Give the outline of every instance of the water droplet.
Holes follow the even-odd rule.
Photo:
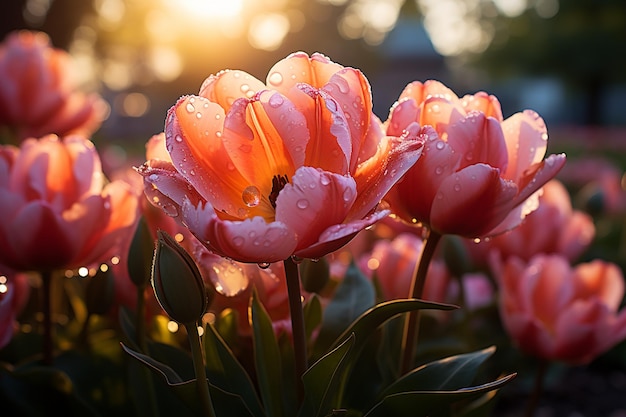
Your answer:
[[[440,106],[437,104],[433,104],[430,108],[431,112],[436,114],[440,112]]]
[[[294,254],[291,258],[292,260],[295,264],[299,264],[303,262],[303,258],[295,255]]]
[[[235,170],[235,166],[234,165],[230,160],[227,164],[227,168],[229,171],[233,171]]]
[[[477,244],[481,242],[481,239],[479,238],[475,238],[474,237],[473,242]]]
[[[440,150],[444,149],[445,145],[446,144],[442,141],[438,141],[436,144],[436,148],[439,150]]]
[[[189,172],[191,176],[192,174],[192,176],[196,174],[194,169],[191,169]]]
[[[260,202],[261,193],[257,187],[252,185],[245,188],[242,193],[242,199],[245,204],[249,207],[253,207],[257,206]]]
[[[196,114],[196,118],[199,119],[203,118],[202,117],[202,113],[198,112]]]
[[[442,174],[443,170],[444,169],[440,166],[437,166],[435,169],[435,173],[438,175]]]
[[[303,209],[305,209],[309,207],[309,201],[305,199],[299,199],[296,204],[298,208]]]
[[[175,140],[176,142],[181,143],[183,140],[181,136],[180,135],[176,135]]]
[[[454,190],[458,192],[461,191],[461,185],[459,184],[455,184],[453,188],[454,188]]]
[[[280,94],[276,93],[277,94],[272,95],[269,100],[269,105],[274,108],[278,108],[279,107],[284,103],[284,99],[283,98]]]
[[[258,263],[259,268],[264,269],[266,269],[270,267],[270,263],[268,262],[262,262]]]
[[[242,84],[240,87],[240,91],[245,94],[246,93],[250,90],[250,86],[247,84]]]
[[[170,203],[164,203],[161,207],[166,214],[171,217],[176,217],[179,215],[178,210],[176,206]]]
[[[237,247],[241,247],[245,242],[245,241],[244,237],[240,236],[234,236],[232,240],[233,245]]]
[[[283,81],[283,75],[278,72],[273,72],[269,77],[268,79],[269,83],[275,86],[279,86]]]
[[[326,176],[321,176],[320,181],[323,186],[327,186],[329,185],[331,181],[329,180],[331,179]]]
[[[541,139],[545,141],[549,140],[548,139],[548,134],[546,133],[544,133],[541,135]]]
[[[216,137],[221,138],[222,136],[222,132],[220,131],[216,131],[215,134]]]
[[[341,93],[345,94],[349,93],[350,89],[347,80],[341,77],[336,77],[335,81]]]
[[[195,108],[193,104],[190,102],[189,101],[186,105],[186,108],[187,112],[191,113],[195,112]]]
[[[353,190],[350,188],[346,188],[343,194],[343,200],[346,202],[352,201],[351,200],[353,196]]]

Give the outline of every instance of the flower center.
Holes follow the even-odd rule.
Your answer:
[[[289,181],[287,175],[275,175],[272,179],[272,188],[271,192],[269,196],[269,200],[271,204],[274,209],[276,208],[276,201],[279,193]]]

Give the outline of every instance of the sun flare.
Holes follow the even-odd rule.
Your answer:
[[[179,10],[183,11],[187,14],[200,18],[218,18],[233,17],[239,14],[242,10],[243,4],[243,0],[177,0],[175,1],[169,0],[170,5],[175,5]]]

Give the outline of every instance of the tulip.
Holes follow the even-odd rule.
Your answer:
[[[342,66],[319,54],[307,55],[301,52],[291,55],[275,64],[264,83],[242,71],[225,70],[206,79],[198,96],[184,96],[169,110],[165,125],[166,147],[172,161],[151,159],[137,170],[144,178],[148,198],[170,215],[179,218],[209,250],[237,261],[252,263],[271,263],[292,257],[318,258],[343,246],[361,230],[388,215],[389,210],[377,208],[382,197],[418,158],[423,144],[422,133],[415,123],[398,135],[383,136],[379,120],[373,115],[369,83],[360,71]]]
[[[381,240],[376,243],[371,253],[362,256],[359,261],[360,269],[369,277],[376,277],[379,283],[384,301],[394,299],[405,298],[409,295],[411,284],[423,244],[421,239],[412,234],[403,233],[391,240]],[[438,260],[432,260],[429,266],[428,275],[424,290],[423,299],[438,302],[448,302],[447,297],[451,282],[451,277],[444,264]]]
[[[415,122],[427,127],[428,137],[422,156],[401,181],[396,184],[386,198],[395,214],[406,221],[420,222],[437,234],[454,234],[472,238],[491,236],[516,227],[526,215],[536,208],[539,188],[555,176],[565,163],[565,155],[552,155],[544,159],[548,137],[545,123],[535,112],[527,110],[503,120],[499,102],[495,97],[482,92],[459,99],[452,91],[436,80],[423,83],[413,82],[406,87],[393,107],[385,124],[387,134],[394,136]]]
[[[78,90],[75,80],[75,68],[68,52],[51,47],[49,36],[42,32],[22,30],[10,33],[0,47],[0,126],[6,126],[16,137],[18,141],[31,137],[41,137],[52,133],[62,136],[78,134],[88,137],[99,128],[106,114],[106,104],[98,94],[85,94]]]
[[[537,209],[528,215],[518,227],[510,231],[476,243],[465,240],[465,245],[471,254],[473,260],[486,265],[490,257],[497,256],[503,257],[516,256],[526,261],[539,254],[560,254],[572,262],[582,255],[592,242],[595,235],[595,226],[591,216],[578,210],[573,210],[569,193],[560,181],[553,179],[543,187],[543,192],[539,199],[539,205]]]
[[[36,270],[45,271],[68,269],[106,261],[117,253],[119,243],[128,237],[137,216],[138,200],[125,183],[117,181],[106,184],[97,152],[92,142],[80,136],[73,135],[62,139],[53,134],[39,139],[26,139],[19,148],[9,145],[0,147],[0,255],[0,262],[18,271]]]
[[[560,255],[537,255],[527,263],[516,257],[511,257],[506,260],[499,276],[500,294],[500,314],[506,329],[510,336],[523,351],[545,360],[555,360],[574,365],[586,364],[626,338],[626,310],[618,311],[624,292],[624,278],[620,269],[614,264],[600,260],[595,260],[572,267],[567,259]]]

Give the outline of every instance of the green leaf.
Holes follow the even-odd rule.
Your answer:
[[[271,320],[268,314],[258,299],[257,291],[253,291],[251,302],[251,317],[255,365],[261,396],[265,409],[267,415],[274,417],[279,417],[283,416],[282,396],[282,375],[280,355],[280,350],[276,339]]]
[[[316,356],[321,356],[338,336],[346,331],[346,325],[353,322],[356,319],[364,312],[375,304],[375,293],[373,285],[370,281],[358,268],[353,262],[349,267],[343,279],[337,288],[333,297],[324,310],[322,323],[315,347],[317,352]]]
[[[476,386],[461,389],[452,391],[412,391],[395,393],[387,396],[364,415],[364,417],[426,417],[458,401],[475,399],[486,393],[500,388],[514,378],[516,374],[510,374],[495,381]]]
[[[355,342],[356,346],[362,345],[372,331],[393,317],[399,314],[424,309],[447,310],[452,310],[457,308],[457,306],[414,299],[397,299],[378,304],[361,314],[335,341],[331,346],[332,349],[344,341],[350,334],[354,333],[356,340]]]
[[[354,338],[352,335],[336,348],[324,356],[315,363],[304,373],[303,378],[304,388],[305,394],[303,404],[298,417],[316,417],[326,415],[325,411],[328,409],[337,391],[336,387],[339,381],[337,375],[342,363],[354,345]]]
[[[248,374],[235,357],[230,349],[212,325],[208,324],[205,328],[205,333],[203,337],[206,362],[209,378],[212,384],[227,391],[241,396],[244,401],[255,416],[263,416],[264,413],[253,384]]]
[[[180,400],[192,410],[199,414],[200,410],[195,379],[183,381],[177,373],[168,366],[151,358],[148,356],[128,348],[122,344],[123,349],[133,357],[146,365],[153,371],[161,375],[169,386]],[[211,398],[217,415],[235,415],[245,417],[255,417],[240,396],[226,391],[211,384],[209,386]]]
[[[303,308],[303,313],[304,317],[306,334],[307,340],[311,340],[310,339],[314,330],[321,324],[322,320],[323,311],[319,297],[315,294],[312,294],[304,305]]]
[[[490,347],[479,351],[449,357],[429,363],[415,369],[402,377],[392,384],[383,392],[382,396],[386,396],[403,392],[412,391],[447,391],[461,389],[471,384],[475,379],[478,369],[486,359],[495,352],[495,347]]]

